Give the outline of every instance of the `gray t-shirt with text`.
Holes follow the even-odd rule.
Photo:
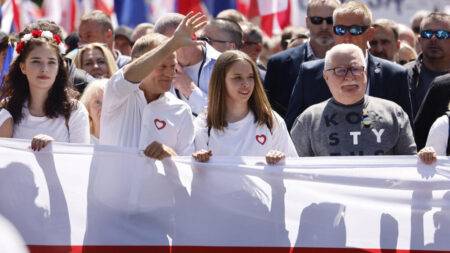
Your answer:
[[[291,131],[291,135],[299,156],[326,156],[375,155],[409,155],[416,154],[417,150],[409,120],[407,115],[400,106],[390,101],[365,95],[362,101],[352,105],[345,105],[337,103],[333,98],[312,106],[306,110],[297,118]]]

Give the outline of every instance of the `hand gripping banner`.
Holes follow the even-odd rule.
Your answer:
[[[160,162],[147,158],[135,150],[106,146],[75,145],[54,143],[41,152],[31,152],[28,141],[0,138],[0,237],[5,238],[22,238],[30,252],[303,252],[363,252],[450,251],[450,162],[447,157],[441,157],[431,166],[425,166],[414,156],[328,157],[289,159],[277,166],[268,166],[263,157],[213,157],[208,163],[196,163],[189,157],[176,157]],[[20,246],[20,240],[0,240],[0,252],[6,252],[7,247]]]

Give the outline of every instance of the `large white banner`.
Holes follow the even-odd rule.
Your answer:
[[[383,249],[408,250],[413,249],[450,251],[450,161],[444,156],[433,166],[421,165],[414,156],[380,157],[331,157],[288,159],[282,166],[267,166],[262,157],[213,157],[210,162],[203,164],[192,162],[190,157],[179,157],[156,162],[141,155],[136,151],[104,146],[56,144],[41,152],[31,152],[27,141],[0,138],[0,214],[14,225],[32,252],[264,252],[315,251],[364,252],[378,252]]]

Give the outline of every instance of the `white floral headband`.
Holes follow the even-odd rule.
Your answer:
[[[19,55],[22,52],[26,44],[27,43],[33,38],[45,37],[49,40],[53,40],[58,46],[61,46],[61,41],[62,43],[61,37],[57,34],[53,34],[53,33],[49,31],[45,31],[38,29],[34,29],[29,33],[25,34],[16,45],[16,51]]]

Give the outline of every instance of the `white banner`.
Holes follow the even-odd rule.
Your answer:
[[[291,250],[319,250],[344,249],[344,252],[377,252],[381,249],[398,249],[450,250],[450,161],[444,156],[433,166],[419,165],[416,157],[331,157],[288,159],[283,166],[267,166],[262,157],[214,157],[206,164],[192,162],[190,157],[178,157],[157,162],[140,155],[137,151],[105,146],[54,144],[42,152],[31,152],[27,141],[0,138],[0,214],[15,226],[32,252],[70,251],[75,252],[146,252],[150,251],[211,252],[284,252]]]

